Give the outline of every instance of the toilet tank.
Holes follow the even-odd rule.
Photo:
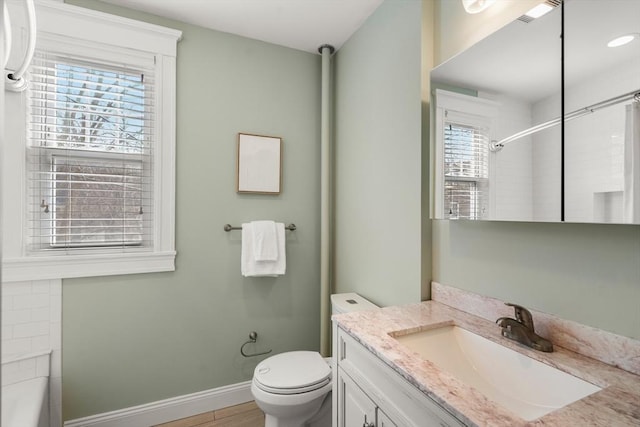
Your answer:
[[[338,294],[332,294],[331,297],[332,314],[338,314],[358,311],[374,309],[379,307],[358,294],[356,293],[342,293]]]

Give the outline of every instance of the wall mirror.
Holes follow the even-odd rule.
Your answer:
[[[606,45],[616,37],[640,33],[640,2],[624,0],[566,0],[562,6],[559,1],[549,0],[550,12],[535,19],[524,15],[433,70],[431,74],[432,100],[432,140],[433,180],[432,217],[438,219],[458,219],[559,222],[640,223],[640,101],[636,95],[640,90],[640,39],[614,49]],[[563,61],[562,15],[564,11],[564,66]]]

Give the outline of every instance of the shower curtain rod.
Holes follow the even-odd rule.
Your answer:
[[[640,89],[611,98],[583,108],[576,110],[565,115],[565,121],[572,120],[594,112],[598,110],[624,102],[632,99],[640,103]],[[552,127],[561,123],[562,119],[563,118],[559,117],[554,119],[537,125],[510,136],[499,141],[492,141],[490,147],[491,151],[495,152],[499,151],[507,144],[524,137]]]

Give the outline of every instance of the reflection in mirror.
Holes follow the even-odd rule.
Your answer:
[[[431,78],[434,131],[434,180],[433,217],[440,219],[474,219],[528,221],[561,221],[561,131],[559,125],[511,140],[511,136],[526,129],[557,118],[561,116],[561,7],[556,7],[540,18],[531,19],[524,16],[501,29],[432,71]]]
[[[565,111],[584,111],[586,106],[598,106],[587,110],[592,112],[570,121],[565,120],[565,220],[573,222],[624,223],[640,223],[640,1],[618,0],[565,0]],[[606,46],[615,38],[634,34],[627,44],[614,47]]]
[[[434,187],[433,214],[434,218],[533,221],[554,221],[640,224],[640,18],[640,0],[564,0],[564,94],[561,93],[561,8],[557,7],[546,15],[534,20],[522,17],[432,71],[434,135]],[[562,146],[561,105],[564,96],[564,150]],[[546,4],[560,4],[554,0],[546,0]]]

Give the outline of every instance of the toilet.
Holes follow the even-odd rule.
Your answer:
[[[265,414],[265,427],[331,427],[331,404],[332,372],[331,359],[324,359],[318,352],[308,351],[291,351],[272,356],[262,361],[256,366],[251,386],[251,391],[258,406]],[[379,307],[357,294],[353,293],[344,293],[331,295],[332,314],[337,314],[371,309]]]

